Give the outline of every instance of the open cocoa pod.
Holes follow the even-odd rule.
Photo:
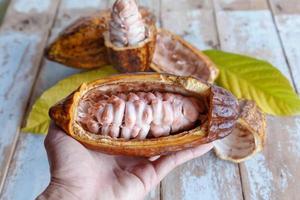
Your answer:
[[[176,75],[181,76],[194,76],[202,79],[212,84],[217,77],[219,73],[218,69],[212,61],[204,54],[199,50],[189,43],[180,37],[164,29],[159,29],[156,40],[156,46],[151,66],[152,70],[162,73],[167,73]]]
[[[228,160],[237,163],[242,162],[246,160],[262,150],[264,145],[266,135],[265,137],[266,122],[265,115],[256,104],[254,101],[246,100],[239,100],[239,117],[236,125],[234,129],[230,135],[224,139],[220,140],[214,142],[214,149],[217,156],[225,160]]]
[[[156,28],[154,24],[148,24],[147,29],[147,38],[143,41],[134,46],[123,47],[119,47],[113,44],[111,41],[109,32],[107,30],[104,34],[105,46],[107,50],[107,55],[111,64],[118,70],[122,72],[130,72],[149,71],[155,47],[156,41]]]
[[[212,85],[193,77],[181,77],[172,75],[155,73],[144,73],[140,74],[125,74],[113,76],[82,84],[78,89],[50,109],[49,114],[52,120],[68,134],[89,148],[112,154],[150,157],[148,156],[160,155],[192,147],[213,141],[224,137],[231,133],[235,125],[238,115],[238,103],[235,97],[225,89]]]
[[[111,11],[111,17],[108,23],[108,30],[104,34],[105,45],[107,49],[108,56],[111,64],[121,72],[134,72],[149,71],[149,67],[152,60],[152,58],[156,41],[156,28],[154,21],[150,21],[144,20],[140,10],[137,5],[136,0],[118,0],[114,2]]]

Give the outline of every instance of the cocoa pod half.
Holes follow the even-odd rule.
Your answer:
[[[106,49],[104,42],[103,32],[107,30],[107,21],[110,15],[109,10],[99,11],[99,14],[91,16],[81,18],[77,20],[63,31],[49,46],[46,50],[46,57],[51,60],[70,66],[77,68],[81,68],[88,69],[95,68],[103,66],[110,64],[107,56]]]
[[[67,97],[52,107],[49,112],[50,118],[67,133],[74,138],[89,148],[101,151],[109,154],[113,154],[150,157],[148,156],[160,155],[192,147],[213,141],[224,137],[230,134],[235,125],[238,115],[238,103],[235,97],[231,93],[224,89],[207,83],[201,80],[191,77],[181,77],[167,74],[149,73],[139,73],[137,74],[123,74],[101,79],[88,83],[84,83],[80,87]],[[111,97],[118,96],[126,102],[138,103],[133,109],[136,114],[139,107],[139,100],[147,98],[142,96],[153,92],[155,98],[162,98],[165,105],[173,101],[171,100],[166,100],[165,94],[168,94],[170,98],[177,98],[183,101],[188,101],[185,99],[196,99],[198,103],[195,104],[188,102],[189,106],[199,112],[197,115],[193,109],[187,109],[184,117],[179,120],[188,119],[191,123],[167,134],[155,135],[155,130],[150,130],[148,135],[143,137],[137,137],[134,134],[129,137],[122,137],[121,129],[129,125],[125,123],[127,114],[123,111],[118,113],[123,113],[121,125],[117,123],[119,130],[119,135],[117,136],[102,132],[104,125],[113,125],[112,120],[107,124],[108,108],[102,116],[106,116],[104,121],[98,120],[97,116],[92,116],[92,120],[97,120],[102,127],[93,132],[79,120],[83,114],[87,114],[90,111],[82,111],[82,104],[88,99],[100,104],[103,103],[105,108],[110,106],[114,111],[118,109]],[[168,116],[166,111],[152,109],[152,114],[164,117]],[[147,100],[145,104],[149,106],[153,106],[152,100]],[[157,123],[154,120],[147,122],[150,126]],[[184,106],[181,106],[181,112],[184,113]],[[112,117],[116,118],[117,113],[113,113]],[[166,121],[162,120],[165,125],[170,125]],[[137,119],[133,125],[138,125]],[[158,114],[154,112],[161,112]]]
[[[265,115],[257,105],[254,101],[242,99],[243,100],[239,100],[239,117],[237,121],[236,125],[231,134],[227,137],[223,139],[214,142],[214,148],[216,155],[222,159],[237,163],[243,162],[262,150],[263,149],[266,137],[265,130],[266,132],[266,119]]]
[[[179,36],[164,29],[159,29],[157,34],[155,51],[152,60],[151,67],[154,71],[162,73],[167,73],[176,75],[181,76],[194,76],[202,79],[212,84],[219,74],[219,70],[215,65],[206,55],[196,48],[191,44],[186,41]]]

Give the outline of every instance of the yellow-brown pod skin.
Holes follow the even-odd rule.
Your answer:
[[[233,95],[226,90],[222,88],[208,84],[198,79],[191,77],[180,77],[172,75],[153,73],[140,73],[138,74],[125,74],[113,76],[107,78],[101,79],[82,85],[70,95],[52,107],[49,112],[50,118],[67,133],[87,147],[96,150],[110,154],[126,155],[133,156],[143,156],[147,157],[157,155],[161,155],[207,143],[226,136],[232,131],[238,116],[238,106],[237,101]],[[191,95],[205,100],[207,108],[207,120],[203,123],[198,125],[192,129],[172,135],[155,138],[135,139],[112,138],[108,136],[93,134],[83,129],[77,121],[77,111],[78,105],[82,97],[95,88],[104,92],[102,93],[117,92],[153,91],[168,92],[175,92],[184,95]]]
[[[109,32],[104,33],[105,44],[110,63],[118,70],[121,72],[138,72],[149,71],[155,47],[156,39],[156,28],[154,24],[146,26],[148,27],[148,37],[137,45],[136,46],[122,47],[117,47],[110,41]]]
[[[78,68],[83,68],[87,69],[99,67],[109,64],[106,53],[106,49],[104,43],[103,32],[107,30],[107,20],[109,17],[109,11],[108,10],[104,11],[101,11],[100,14],[88,17],[81,18],[71,25],[65,29],[55,41],[50,45],[46,51],[46,55],[48,59],[70,66]]]

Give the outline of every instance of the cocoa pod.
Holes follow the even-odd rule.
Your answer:
[[[139,156],[149,156],[160,155],[192,147],[213,141],[224,137],[230,134],[235,125],[238,115],[238,104],[236,99],[231,93],[224,89],[207,83],[199,79],[191,77],[181,77],[172,75],[153,73],[145,73],[141,74],[127,74],[117,75],[82,84],[80,87],[67,97],[52,107],[49,112],[51,119],[67,133],[74,138],[89,148],[112,154]],[[146,109],[142,113],[140,107],[142,103],[144,107],[148,106],[148,113],[150,107],[152,114],[152,120],[146,119],[138,116],[144,114]],[[122,135],[122,128],[132,128],[137,125],[139,129],[138,135],[135,131],[129,132],[130,137]],[[129,102],[137,104],[131,105],[131,109],[126,113],[124,106],[117,106],[121,98],[125,104]],[[161,103],[166,105],[165,112],[158,106],[154,109],[155,102],[161,98]],[[182,104],[176,108],[182,109],[176,115],[174,113],[174,106],[173,102],[178,102]],[[98,120],[98,127],[86,127],[91,120]],[[179,126],[177,130],[175,126],[172,127],[172,123],[178,114],[181,114],[177,121]],[[126,118],[130,119],[130,115],[135,115],[135,120],[128,121],[133,123],[127,125]],[[117,134],[113,135],[110,128],[108,132],[106,127],[118,129]],[[159,127],[171,128],[163,131],[155,129],[155,124]],[[88,102],[92,103],[97,106],[83,106]],[[82,120],[80,119],[88,116],[89,120]],[[98,116],[94,108],[102,114]],[[153,116],[158,116],[159,120],[154,120]],[[150,125],[141,131],[144,125]],[[101,111],[101,107],[107,111]],[[166,114],[173,112],[173,115]],[[141,123],[141,119],[145,120]]]
[[[216,155],[222,159],[237,163],[243,162],[262,150],[264,146],[266,135],[265,133],[266,129],[266,122],[265,115],[257,105],[254,101],[242,99],[243,100],[239,100],[239,117],[237,121],[236,125],[231,134],[227,137],[223,139],[214,142],[214,148]]]
[[[159,29],[157,34],[155,51],[152,59],[151,67],[154,71],[162,73],[167,73],[176,75],[181,76],[194,76],[202,79],[212,84],[217,77],[219,73],[218,69],[212,61],[204,54],[199,50],[189,43],[177,35],[168,31],[163,29]]]
[[[46,50],[46,57],[51,60],[70,66],[77,68],[85,68],[87,69],[101,67],[109,64],[109,61],[107,57],[106,48],[104,45],[104,41],[103,32],[107,30],[107,21],[110,15],[109,10],[105,10],[96,15],[81,18],[77,20],[63,31],[49,46]]]
[[[111,64],[117,69],[122,72],[131,72],[148,71],[152,58],[156,41],[156,27],[154,23],[147,24],[143,19],[138,8],[137,4],[135,0],[119,0],[114,3],[112,7],[111,15],[111,19],[109,21],[109,29],[104,35],[105,44]]]
[[[148,25],[147,29],[148,31],[148,37],[137,45],[136,46],[120,47],[116,46],[110,41],[110,37],[109,32],[104,32],[105,45],[107,50],[107,54],[110,62],[116,69],[122,72],[130,72],[149,71],[155,47],[156,41],[156,27],[153,25]]]

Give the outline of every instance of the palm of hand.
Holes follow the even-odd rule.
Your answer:
[[[83,199],[141,199],[155,186],[159,183],[166,174],[178,165],[186,161],[199,156],[210,150],[213,146],[210,144],[204,145],[191,149],[178,152],[167,156],[163,156],[153,161],[145,158],[118,156],[107,155],[87,149],[77,141],[67,135],[55,126],[52,125],[46,138],[45,145],[47,152],[50,165],[51,177],[51,184],[57,187],[62,187],[75,198]]]

